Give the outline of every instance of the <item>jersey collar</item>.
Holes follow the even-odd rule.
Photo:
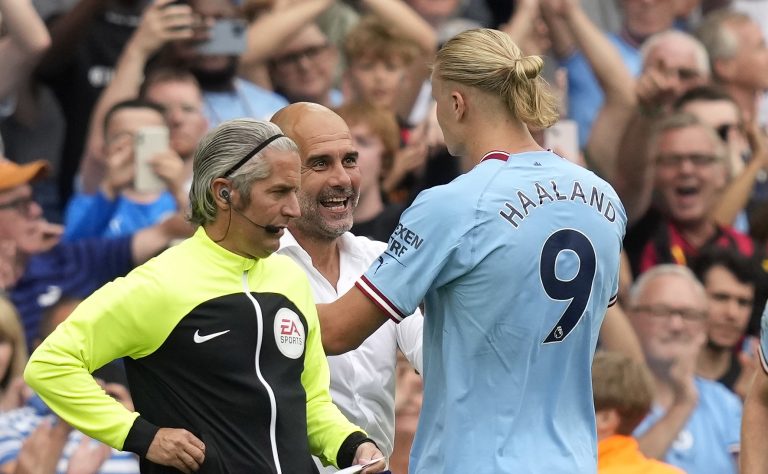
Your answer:
[[[488,160],[495,160],[508,161],[510,154],[505,152],[499,151],[491,151],[484,155],[480,162]]]

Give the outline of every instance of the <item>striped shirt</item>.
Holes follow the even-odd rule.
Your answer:
[[[6,412],[0,415],[0,467],[16,460],[24,442],[43,420],[47,418],[53,420],[54,416],[38,396],[33,396],[24,407]],[[131,474],[140,472],[137,458],[133,453],[121,452],[113,449],[111,457],[105,461],[98,473],[103,474]],[[70,456],[73,454],[83,440],[88,438],[78,431],[72,429],[56,469],[57,474],[62,474],[66,473]],[[98,443],[91,439],[90,443]]]

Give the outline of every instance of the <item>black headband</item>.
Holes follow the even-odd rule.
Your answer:
[[[241,167],[250,159],[263,149],[269,145],[272,141],[285,136],[282,134],[277,134],[268,138],[255,147],[254,149],[223,174],[221,177],[228,178],[236,171]]]

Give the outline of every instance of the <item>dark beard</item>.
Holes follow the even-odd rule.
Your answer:
[[[222,69],[214,70],[201,69],[197,67],[191,68],[191,71],[198,81],[203,91],[230,91],[234,89],[234,80],[237,70],[238,63],[236,57],[231,57],[226,66]]]

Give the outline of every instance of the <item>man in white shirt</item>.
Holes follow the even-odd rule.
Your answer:
[[[357,279],[386,248],[386,244],[354,235],[349,232],[353,222],[353,212],[359,196],[360,173],[350,131],[343,119],[327,108],[318,104],[296,103],[282,109],[272,119],[299,147],[301,161],[301,185],[298,196],[302,216],[292,220],[289,229],[281,239],[279,253],[289,256],[303,267],[308,277],[317,303],[331,303],[352,287]],[[394,419],[395,373],[398,347],[418,372],[422,369],[422,318],[420,314],[396,324],[389,320],[355,349],[342,355],[328,357],[331,375],[331,394],[334,402],[349,419],[364,429],[386,456],[391,455],[394,441]],[[334,468],[325,468],[324,472],[335,472]]]

